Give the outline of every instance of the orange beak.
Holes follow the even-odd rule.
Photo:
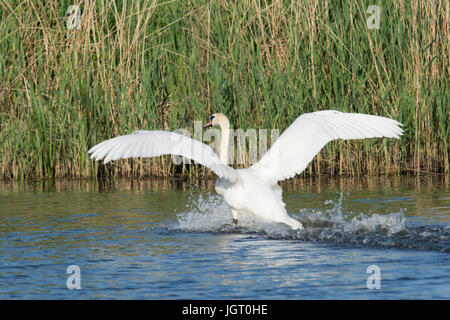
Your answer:
[[[212,126],[212,121],[210,121],[204,125],[203,128],[206,128]]]

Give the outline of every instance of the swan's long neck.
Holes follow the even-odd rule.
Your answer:
[[[224,116],[221,122],[220,121],[221,134],[220,155],[220,159],[223,164],[228,164],[228,151],[229,137],[230,127],[228,119]]]

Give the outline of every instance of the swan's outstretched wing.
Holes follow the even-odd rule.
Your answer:
[[[354,113],[344,113],[330,110],[304,114],[297,118],[275,142],[266,154],[255,164],[250,168],[262,179],[270,184],[274,184],[281,180],[289,178],[303,171],[316,154],[329,142],[336,139],[357,139],[381,137],[399,138],[402,134],[401,124],[394,120],[378,116]]]
[[[219,158],[212,148],[202,142],[174,132],[154,130],[156,131],[136,131],[131,134],[116,137],[96,145],[87,152],[92,153],[91,158],[98,160],[104,159],[104,163],[123,158],[148,157],[152,157],[169,154],[182,156],[193,160],[207,167],[220,177],[235,182],[239,180],[239,176],[236,170],[226,165],[221,163]]]

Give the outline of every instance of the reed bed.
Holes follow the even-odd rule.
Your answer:
[[[373,139],[361,141],[331,142],[313,161],[304,174],[369,174],[413,172],[449,173],[449,144],[450,2],[428,0],[380,2],[380,29],[368,29],[367,20],[372,15],[366,11],[372,1],[293,1],[269,0],[209,1],[194,0],[112,1],[0,0],[0,178],[10,179],[110,177],[175,176],[181,174],[193,178],[210,176],[211,172],[197,165],[175,165],[169,157],[117,161],[104,166],[89,159],[87,150],[103,140],[139,129],[192,129],[194,120],[205,120],[211,112],[225,112],[234,128],[262,128],[283,130],[302,113],[327,109],[374,114],[396,119],[404,124],[405,133],[401,141]],[[66,9],[71,5],[78,5],[81,13],[80,29],[68,29]]]

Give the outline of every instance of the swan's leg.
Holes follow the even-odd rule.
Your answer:
[[[234,209],[230,210],[232,211],[233,220],[233,224],[237,225],[238,223],[238,211]]]

